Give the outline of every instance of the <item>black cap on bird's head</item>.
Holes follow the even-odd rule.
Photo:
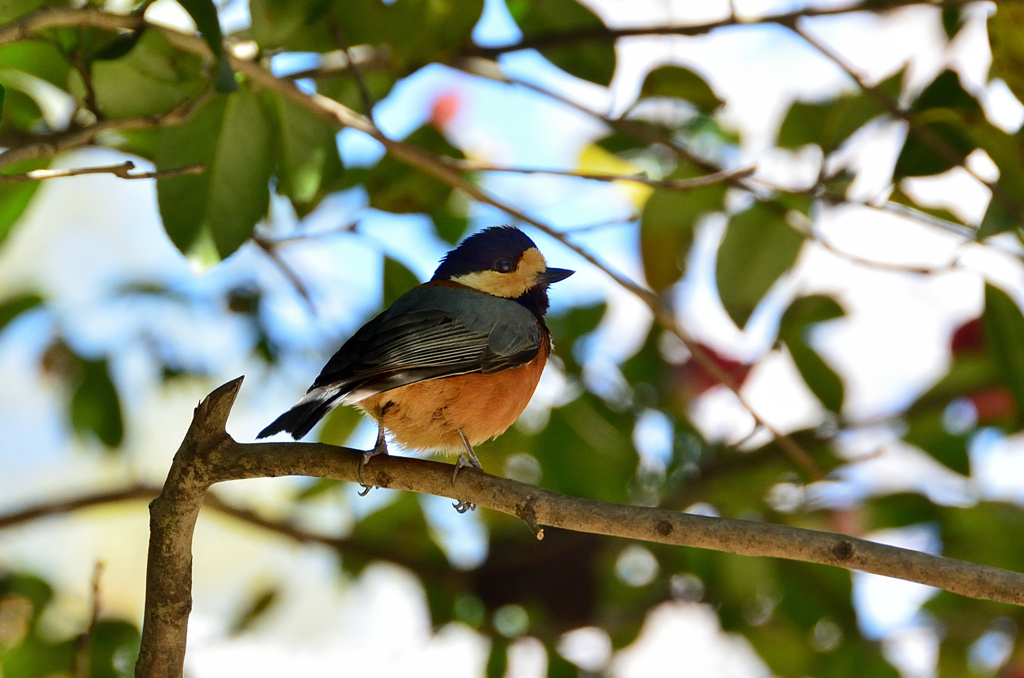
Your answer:
[[[519,229],[512,226],[500,226],[485,229],[469,237],[444,257],[434,274],[432,281],[447,280],[468,286],[492,295],[527,301],[542,314],[547,308],[546,286],[571,276],[573,271],[565,269],[549,268],[533,241]]]

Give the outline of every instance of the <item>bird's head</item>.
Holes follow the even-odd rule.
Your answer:
[[[544,258],[532,240],[517,228],[510,226],[500,226],[485,229],[471,236],[446,255],[435,272],[432,281],[449,281],[461,284],[495,296],[528,300],[536,296],[535,302],[530,306],[543,306],[539,309],[542,314],[547,308],[546,290],[549,285],[569,277],[575,271],[548,267]]]

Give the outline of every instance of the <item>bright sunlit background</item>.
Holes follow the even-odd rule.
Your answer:
[[[40,289],[57,312],[21,316],[0,338],[0,511],[136,481],[160,484],[197,402],[216,385],[241,374],[246,376],[228,431],[246,442],[304,391],[331,352],[372,314],[380,303],[381,252],[402,262],[425,281],[446,249],[427,218],[369,211],[359,189],[332,197],[304,220],[305,231],[326,235],[292,242],[281,253],[309,291],[308,304],[261,249],[250,243],[215,267],[182,257],[161,229],[153,183],[88,176],[47,182],[0,253],[0,290]],[[272,535],[218,514],[203,512],[195,537],[195,586],[186,671],[190,676],[480,676],[488,656],[487,640],[461,624],[432,629],[423,589],[415,577],[395,565],[373,565],[355,579],[341,574],[333,550]],[[727,317],[714,292],[714,254],[725,220],[703,222],[687,277],[673,290],[683,324],[692,335],[737,359],[752,360],[770,349],[781,310],[796,293],[837,293],[848,315],[821,328],[814,340],[846,382],[845,414],[867,422],[904,406],[948,369],[948,337],[958,325],[981,312],[984,275],[1024,299],[1024,272],[1017,257],[966,247],[955,233],[853,207],[838,213],[819,230],[837,249],[877,261],[939,268],[960,257],[956,271],[918,276],[859,265],[820,246],[807,247],[795,274],[777,287],[742,333]],[[672,62],[698,69],[728,104],[721,120],[744,131],[737,167],[757,165],[765,181],[794,186],[813,182],[815,158],[772,150],[775,131],[792,99],[819,100],[852,85],[844,72],[780,28],[754,25],[696,38],[622,40],[615,79],[608,90],[571,78],[531,51],[503,56],[499,64],[512,77],[557,91],[595,111],[620,115],[653,65]],[[557,169],[594,168],[602,161],[588,144],[604,132],[593,118],[522,88],[487,82],[434,65],[401,82],[374,110],[375,121],[390,136],[402,138],[431,118],[439,90],[456,106],[445,133],[468,156],[500,165]],[[62,515],[0,532],[0,562],[44,576],[61,593],[52,614],[55,634],[70,633],[89,616],[92,570],[102,560],[102,610],[141,622],[148,518],[144,501]],[[918,6],[885,17],[858,15],[812,22],[813,31],[869,80],[879,81],[909,63],[909,88],[920,87],[949,65],[983,98],[990,119],[1013,131],[1024,121],[1024,109],[1000,82],[988,83],[987,7],[979,2],[959,37],[948,46],[935,9]],[[842,507],[873,493],[913,488],[946,505],[969,504],[983,498],[1024,499],[1021,443],[993,434],[976,438],[971,451],[972,479],[963,479],[902,442],[892,428],[866,426],[842,441],[847,456],[865,458],[838,478],[793,491],[824,506]],[[614,654],[604,631],[586,627],[563,637],[562,654],[584,668],[618,677],[770,675],[744,638],[722,633],[712,607],[677,601],[653,609],[636,643]],[[577,236],[575,241],[630,278],[642,278],[635,232],[636,188],[563,177],[489,175],[488,190],[563,230],[606,224]],[[579,271],[552,291],[553,311],[606,298],[611,309],[585,350],[588,386],[602,393],[620,382],[617,364],[640,348],[652,319],[645,306],[555,241],[530,231],[551,264]],[[42,346],[59,330],[82,356],[112,355],[113,378],[130,408],[123,456],[80,442],[66,423],[65,389],[38,376]],[[934,676],[939,639],[918,612],[933,588],[857,573],[854,577],[855,606],[864,635],[884,641],[888,658],[908,677]],[[793,430],[823,423],[824,413],[783,352],[759,364],[742,391],[757,411],[779,429]],[[709,21],[728,16],[729,2],[588,1],[613,26]],[[420,502],[450,561],[465,568],[481,563],[488,549],[478,513],[456,514],[446,500],[423,496]],[[247,285],[263,290],[262,309],[289,357],[271,369],[251,357],[255,329],[219,305],[225,291]],[[377,489],[362,499],[349,487],[302,515],[303,525],[333,534],[393,500],[395,493]],[[753,422],[726,388],[714,388],[693,404],[694,419],[709,438],[739,440],[751,433]],[[957,170],[915,187],[973,221],[980,221],[990,195],[976,180]],[[218,491],[270,516],[280,515],[300,478],[233,482]],[[903,129],[880,123],[847,162],[858,167],[892,164]],[[663,464],[673,439],[668,420],[651,413],[632,432],[646,464]],[[514,42],[520,35],[501,0],[489,0],[473,36],[483,46]],[[275,581],[283,587],[274,608],[244,635],[230,633],[244,600]],[[566,382],[552,365],[521,425],[536,426],[562,398]],[[346,166],[372,165],[384,150],[361,132],[345,130],[337,138]],[[537,640],[516,640],[508,674],[518,677],[543,675],[546,658]],[[880,541],[939,554],[938,534],[921,526],[869,535]],[[115,300],[118,288],[156,282],[197,303],[170,308],[168,300]],[[620,556],[622,576],[648,582],[658,562],[639,545]],[[297,220],[287,201],[278,198],[262,231],[282,238],[295,231]],[[115,152],[88,150],[61,155],[54,166],[72,167],[120,162]],[[801,2],[735,1],[736,13],[751,18],[801,7]],[[163,382],[156,356],[170,356],[208,377]],[[171,0],[159,0],[146,16],[178,25],[188,18]],[[227,31],[247,25],[247,3],[231,1],[221,15]],[[867,199],[885,188],[887,174],[859,174],[857,194]],[[471,216],[474,228],[505,222],[501,213],[477,206]],[[979,649],[979,661],[996,662],[1008,651],[995,638]],[[375,427],[364,422],[349,443],[372,446]],[[838,643],[828,625],[815,629],[814,643]],[[303,68],[300,56],[274,62],[282,73]],[[359,235],[339,229],[359,218]],[[979,156],[977,172],[991,171]]]

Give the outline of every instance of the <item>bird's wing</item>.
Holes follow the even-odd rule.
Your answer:
[[[338,395],[346,394],[345,401],[355,401],[376,393],[423,380],[477,372],[490,373],[527,363],[537,355],[542,341],[542,325],[534,315],[515,301],[495,297],[464,287],[425,285],[412,290],[367,324],[338,350],[309,390],[329,390]]]

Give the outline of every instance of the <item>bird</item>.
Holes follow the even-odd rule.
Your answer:
[[[549,306],[548,287],[573,275],[573,270],[549,267],[533,240],[515,226],[494,226],[471,235],[443,257],[430,280],[410,290],[359,329],[333,355],[303,397],[256,436],[261,439],[284,431],[301,440],[333,407],[352,404],[374,419],[378,427],[377,443],[361,457],[358,475],[374,456],[388,454],[387,435],[406,450],[459,455],[453,473],[453,485],[461,467],[483,468],[473,448],[504,433],[520,416],[531,399],[551,350],[551,339],[544,318]],[[454,505],[461,512],[473,508],[472,504],[461,502]]]

